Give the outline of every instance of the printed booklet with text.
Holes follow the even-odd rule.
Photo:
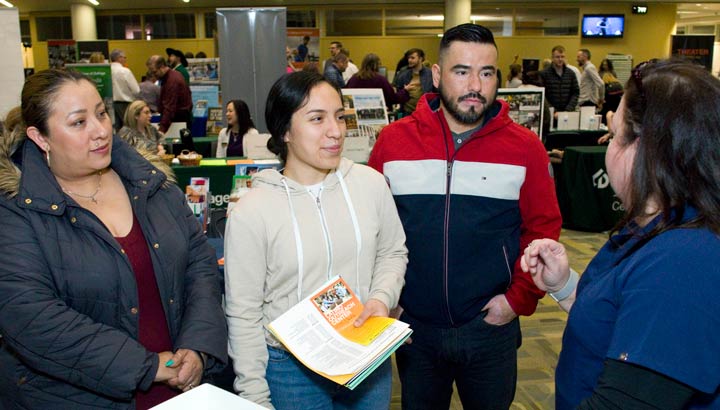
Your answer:
[[[380,317],[371,317],[360,327],[355,328],[354,323],[363,310],[363,306],[356,294],[350,289],[342,278],[335,276],[316,291],[269,324],[268,329],[294,356],[310,369],[327,378],[352,389],[358,385],[404,343],[412,332],[408,324],[392,318]]]

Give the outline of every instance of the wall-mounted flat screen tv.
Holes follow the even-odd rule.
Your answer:
[[[619,38],[623,37],[625,26],[624,28],[625,19],[624,15],[596,14],[585,14],[582,19],[582,37],[589,38]]]

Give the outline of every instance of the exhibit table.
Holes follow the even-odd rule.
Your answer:
[[[558,200],[563,218],[563,226],[573,229],[598,232],[607,230],[613,227],[621,217],[624,211],[609,182],[609,178],[605,168],[605,154],[608,146],[599,146],[570,146],[566,147],[561,166],[557,167],[555,177]]]

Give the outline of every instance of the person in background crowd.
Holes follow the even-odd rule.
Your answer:
[[[432,74],[431,70],[423,65],[425,58],[425,54],[423,50],[416,48],[408,50],[408,68],[396,74],[396,78],[394,82],[397,89],[401,89],[410,84],[415,85],[409,90],[410,98],[401,106],[401,110],[406,116],[413,112],[421,96],[425,93],[434,91]]]
[[[347,68],[349,61],[347,57],[344,53],[338,53],[333,57],[333,61],[330,65],[326,65],[324,72],[324,77],[333,85],[338,88],[343,88],[345,84],[342,74]]]
[[[162,56],[154,55],[149,58],[146,64],[149,70],[161,83],[161,93],[158,110],[162,114],[159,129],[163,133],[167,132],[172,122],[185,122],[188,129],[191,129],[192,115],[192,104],[191,93],[189,88],[178,71],[170,69]]]
[[[401,319],[413,328],[412,343],[398,348],[396,357],[402,389],[402,409],[440,410],[449,408],[454,382],[465,409],[508,409],[513,401],[517,375],[517,352],[521,339],[518,315],[531,315],[544,294],[534,285],[531,276],[519,269],[520,250],[533,240],[547,236],[557,239],[561,228],[561,219],[546,151],[537,135],[511,120],[507,102],[496,99],[498,51],[491,30],[475,24],[462,24],[446,31],[440,43],[439,62],[432,67],[433,81],[440,94],[427,93],[421,98],[414,113],[383,128],[370,156],[369,165],[384,174],[392,191],[407,234],[407,244],[411,256],[400,301]]]
[[[524,251],[521,267],[531,273],[538,287],[547,291],[569,315],[556,372],[556,409],[720,409],[720,354],[717,322],[720,312],[717,296],[720,290],[720,168],[720,81],[701,66],[685,61],[662,60],[642,63],[633,70],[617,112],[612,119],[614,137],[608,146],[605,161],[610,183],[625,209],[625,216],[612,233],[610,239],[590,263],[580,279],[570,268],[565,248],[553,239],[534,240]]]
[[[189,72],[187,70],[188,63],[186,58],[183,52],[179,50],[171,48],[166,48],[166,53],[168,57],[167,62],[168,66],[181,74],[187,86],[189,86],[190,82]]]
[[[221,291],[215,255],[180,190],[170,179],[173,172],[161,161],[150,163],[120,138],[113,138],[111,122],[94,82],[74,71],[44,70],[26,79],[21,98],[22,120],[8,124],[0,148],[0,218],[5,228],[0,233],[0,314],[0,406],[6,409],[69,409],[84,408],[147,409],[200,384],[208,372],[222,367],[227,361],[227,332],[221,305]]]
[[[539,73],[546,70],[552,66],[552,60],[548,58],[546,58],[542,60]]]
[[[347,66],[345,70],[342,74],[343,76],[343,81],[344,81],[346,85],[350,78],[354,75],[359,71],[358,67],[354,64],[350,58],[350,51],[344,48],[340,51],[348,57],[348,61]]]
[[[88,61],[89,63],[98,64],[106,63],[105,55],[101,52],[92,52],[90,56]]]
[[[294,59],[293,54],[293,50],[286,46],[286,68],[285,66],[286,73],[289,73],[297,71],[293,63]]]
[[[403,57],[399,60],[396,66],[395,72],[392,84],[395,88],[398,88],[396,81],[397,81],[399,73],[404,70],[407,69],[408,65],[408,59],[410,50],[409,50],[404,53]]]
[[[158,112],[158,103],[160,99],[161,89],[160,85],[157,84],[158,80],[149,69],[139,85],[140,91],[139,98],[147,103],[153,113]]]
[[[330,57],[326,60],[325,61],[323,67],[323,73],[327,68],[327,67],[333,63],[333,60],[336,55],[341,52],[341,51],[343,47],[342,43],[338,41],[332,41],[329,48],[330,53]]]
[[[307,47],[310,41],[310,37],[308,36],[304,36],[303,38],[303,42],[297,46],[297,53],[295,57],[295,61],[298,62],[305,62],[308,58],[309,49]]]
[[[118,132],[118,136],[127,142],[132,146],[160,155],[166,154],[163,145],[165,137],[151,124],[151,111],[147,103],[141,100],[137,100],[130,104],[125,114],[124,125]]]
[[[131,70],[126,67],[127,63],[127,58],[125,52],[119,49],[115,49],[110,52],[111,68],[111,73],[113,100],[113,109],[115,117],[114,129],[118,130],[123,127],[125,114],[129,104],[140,96],[140,88]]]
[[[579,89],[578,106],[593,106],[597,108],[603,105],[605,94],[605,89],[603,80],[599,75],[595,66],[591,61],[591,52],[587,49],[580,49],[577,53],[577,61],[582,70],[581,80],[579,84]]]
[[[612,61],[606,58],[601,61],[599,68],[599,74],[602,78],[603,77],[605,73],[610,73],[615,77],[617,78],[617,74],[614,69],[614,67]]]
[[[307,71],[314,72],[319,74],[320,73],[319,68],[319,63],[315,62],[308,62],[303,65],[302,71]]]
[[[382,90],[386,105],[389,111],[394,104],[403,104],[409,97],[408,90],[417,85],[407,84],[404,89],[401,89],[396,92],[385,77],[379,74],[380,59],[376,54],[370,53],[363,58],[360,71],[352,77],[345,88],[379,88]]]
[[[250,114],[249,108],[243,100],[238,99],[229,101],[226,107],[226,116],[228,126],[220,131],[218,138],[216,153],[216,158],[235,157],[240,157],[244,156],[243,147],[243,141],[246,135],[258,133]]]
[[[370,316],[388,316],[389,310],[396,306],[403,282],[407,261],[404,233],[390,192],[383,176],[367,167],[341,157],[346,130],[343,104],[339,90],[318,74],[301,71],[283,76],[273,86],[268,96],[265,116],[271,136],[267,146],[285,164],[282,173],[270,169],[262,170],[253,177],[252,188],[230,213],[225,239],[226,314],[230,333],[229,354],[232,358],[236,375],[235,388],[243,397],[266,407],[286,410],[329,409],[377,410],[389,408],[391,396],[391,366],[389,358],[355,389],[350,390],[309,370],[286,350],[264,327],[314,291],[334,275],[342,275],[365,306],[355,325],[360,327]]]
[[[523,84],[522,77],[523,76],[522,67],[520,64],[514,63],[516,64],[511,64],[509,68],[510,72],[507,80],[505,86],[507,88],[518,88]]]
[[[603,75],[602,79],[604,84],[604,102],[601,111],[602,118],[605,119],[608,112],[616,112],[624,92],[623,87],[619,80],[610,72],[606,71]]]
[[[569,69],[565,62],[565,48],[559,45],[552,48],[552,65],[540,72],[545,88],[545,96],[551,107],[554,108],[556,119],[558,112],[565,111],[574,111],[577,106],[579,94],[579,88],[577,79],[573,71]]]

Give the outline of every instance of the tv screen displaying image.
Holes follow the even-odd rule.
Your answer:
[[[584,15],[582,21],[582,37],[589,38],[619,38],[623,37],[624,29],[624,23],[625,19],[624,15]]]

